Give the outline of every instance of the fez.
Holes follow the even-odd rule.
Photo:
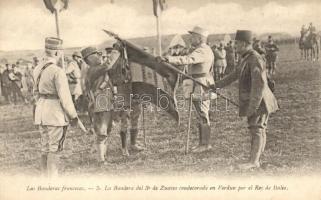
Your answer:
[[[235,38],[235,40],[242,41],[250,43],[252,42],[252,32],[248,30],[237,30]]]

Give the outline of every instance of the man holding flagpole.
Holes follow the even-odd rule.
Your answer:
[[[189,33],[191,34],[191,38],[192,44],[196,49],[190,53],[184,56],[165,56],[164,59],[170,63],[176,65],[188,65],[188,74],[201,83],[207,86],[214,85],[214,80],[212,74],[212,67],[214,63],[214,56],[212,51],[210,47],[206,44],[209,33],[206,29],[196,26]],[[189,91],[195,96],[192,100],[198,114],[199,120],[198,126],[199,128],[199,145],[192,149],[193,152],[202,152],[211,149],[210,140],[210,127],[209,114],[210,102],[209,95],[210,91],[209,88],[204,87],[198,84],[193,82],[192,80],[186,79],[185,82],[190,81],[190,86]],[[189,88],[184,88],[187,90]]]

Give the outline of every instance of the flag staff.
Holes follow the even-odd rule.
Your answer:
[[[162,56],[162,48],[161,33],[161,15],[160,13],[157,17],[156,15],[157,30],[157,36],[158,52],[158,56]]]

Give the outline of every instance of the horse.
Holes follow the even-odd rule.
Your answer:
[[[303,58],[306,60],[312,60],[314,61],[319,59],[320,43],[320,38],[321,36],[314,33],[306,33],[302,35],[299,42],[299,47],[301,50],[301,58],[305,57]]]

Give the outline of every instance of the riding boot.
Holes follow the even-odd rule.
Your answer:
[[[239,168],[242,170],[248,170],[254,168],[258,168],[260,167],[260,163],[259,160],[262,153],[263,152],[264,144],[263,130],[262,129],[254,128],[252,129],[250,129],[251,137],[251,146],[249,162],[239,165]]]
[[[145,148],[141,146],[136,143],[138,132],[138,130],[136,129],[130,129],[130,140],[131,144],[130,146],[131,150],[136,151],[141,151],[145,150]]]
[[[41,176],[46,177],[48,176],[47,171],[47,154],[43,154],[41,155],[40,166]]]
[[[211,149],[213,147],[209,144],[210,142],[210,127],[209,125],[204,123],[199,125],[200,142],[198,146],[197,147],[192,149],[193,152],[197,152],[198,153],[206,151]]]
[[[58,168],[59,162],[60,158],[59,160],[59,155],[56,153],[48,153],[47,158],[47,170],[48,176],[49,178],[53,178],[58,177]]]
[[[127,147],[127,133],[123,131],[121,131],[120,134],[121,139],[122,151],[122,155],[125,156],[129,156],[129,155]]]

